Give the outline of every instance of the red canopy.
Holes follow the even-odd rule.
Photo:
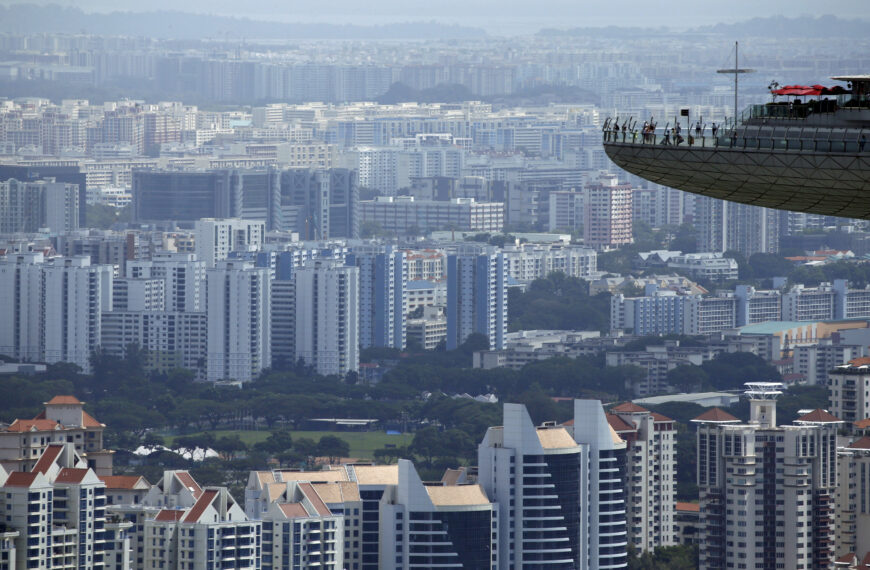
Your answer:
[[[815,96],[833,94],[841,94],[849,92],[840,86],[835,86],[830,88],[817,84],[812,86],[792,85],[787,86],[771,91],[773,95],[796,96]]]

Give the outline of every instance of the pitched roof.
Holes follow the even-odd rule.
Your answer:
[[[51,431],[64,428],[57,421],[40,418],[30,420],[15,419],[4,431],[11,432],[44,431]]]
[[[332,504],[356,501],[360,500],[358,488],[357,484],[352,482],[337,482],[333,483],[313,483],[313,486],[317,493],[324,502],[328,504]]]
[[[537,433],[540,444],[545,449],[552,449],[573,448],[579,446],[574,439],[565,428],[537,428]]]
[[[870,450],[870,436],[865,436],[849,444],[846,448],[853,449],[861,449]]]
[[[179,481],[193,493],[194,497],[198,499],[202,495],[202,490],[199,485],[187,471],[178,471],[174,473],[179,480]]]
[[[89,471],[87,468],[62,468],[56,478],[54,483],[81,483]]]
[[[48,470],[58,457],[63,449],[63,445],[57,444],[51,444],[46,447],[41,456],[32,470],[32,471],[46,474]]]
[[[865,429],[870,428],[870,418],[866,418],[853,422],[855,423],[853,425],[857,428],[861,429]]]
[[[280,509],[287,518],[305,517],[309,516],[309,514],[301,503],[283,503],[278,505]]]
[[[606,418],[611,427],[618,433],[623,432],[636,431],[636,428],[626,422],[621,418],[615,414],[609,413],[605,413]]]
[[[697,422],[724,423],[731,423],[740,422],[740,420],[727,412],[717,407],[715,407],[703,413],[690,421]]]
[[[652,412],[651,414],[652,418],[653,416],[654,422],[674,422],[674,420],[662,414],[656,412]]]
[[[56,395],[50,401],[43,403],[46,405],[73,405],[84,404],[80,401],[74,396],[70,395]]]
[[[684,502],[677,502],[675,507],[676,511],[693,512],[700,512],[700,506],[698,503]]]
[[[33,472],[11,472],[4,485],[6,487],[30,487],[39,473]]]
[[[634,403],[629,401],[615,406],[611,409],[612,412],[633,413],[642,413],[650,411]]]
[[[299,488],[312,504],[315,510],[318,515],[327,516],[332,514],[330,510],[314,488],[311,483],[306,482],[299,484]]]
[[[203,492],[194,505],[190,509],[185,517],[184,516],[183,522],[188,523],[196,523],[208,507],[214,500],[218,494],[217,490],[210,489]]]
[[[82,426],[87,427],[104,427],[104,424],[101,423],[92,416],[86,412],[82,410]]]
[[[794,423],[841,423],[843,422],[825,410],[821,409],[817,409],[800,417]]]
[[[870,365],[870,357],[858,357],[848,361],[848,365],[855,367]]]
[[[185,510],[166,509],[162,509],[155,517],[154,521],[169,522],[176,522],[182,519],[185,513]]]
[[[118,475],[116,476],[99,476],[100,480],[105,484],[107,489],[127,490],[146,489],[151,486],[149,482],[144,477],[135,475],[130,476],[122,475]],[[139,486],[141,482],[143,486]]]

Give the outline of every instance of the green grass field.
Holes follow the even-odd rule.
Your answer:
[[[319,431],[301,431],[289,430],[293,439],[309,438],[316,442],[326,435],[333,435],[346,441],[350,448],[350,457],[361,459],[372,459],[374,451],[384,447],[387,443],[398,447],[409,445],[413,439],[413,434],[388,435],[384,432],[373,431],[369,432]],[[246,445],[250,446],[266,439],[270,435],[270,431],[252,431],[218,430],[212,432],[215,438],[237,435]],[[170,445],[176,436],[163,435],[166,445]]]

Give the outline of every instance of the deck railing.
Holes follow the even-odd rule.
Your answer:
[[[714,134],[710,128],[699,130],[684,130],[678,135],[670,129],[659,128],[654,132],[642,132],[637,129],[603,129],[603,142],[607,144],[654,145],[688,148],[727,148],[741,150],[758,150],[803,151],[833,153],[870,153],[870,146],[868,142],[870,130],[821,128],[739,126],[735,128],[721,128]]]

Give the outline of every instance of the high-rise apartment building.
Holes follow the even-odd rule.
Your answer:
[[[7,473],[0,467],[0,508],[4,514],[3,533],[16,532],[13,542],[14,565],[8,559],[0,560],[3,568],[76,568],[86,570],[130,567],[130,541],[127,534],[131,527],[130,522],[112,520],[107,516],[105,501],[105,485],[76,451],[73,443],[53,443],[44,448],[32,470]]]
[[[730,250],[738,251],[747,258],[756,253],[777,253],[779,249],[779,227],[780,217],[778,211],[767,208],[735,203],[703,196],[695,196],[694,223],[697,233],[697,247],[699,252],[722,252]]]
[[[359,267],[359,343],[362,348],[374,346],[404,349],[406,342],[406,291],[408,283],[408,266],[405,252],[397,250],[392,247],[361,246],[353,249],[352,253],[347,256],[347,265]]]
[[[331,374],[344,375],[359,368],[359,268],[346,266],[340,260],[316,259],[295,271],[295,335],[296,357],[303,360],[320,374]]]
[[[195,251],[198,259],[205,262],[206,267],[214,267],[216,262],[227,259],[232,252],[255,252],[262,248],[265,237],[265,222],[235,218],[223,219],[205,218],[195,221]]]
[[[597,183],[587,184],[583,191],[585,195],[583,233],[585,245],[599,249],[615,247],[633,242],[632,209],[632,189],[630,184],[620,184],[615,175],[602,175]]]
[[[547,424],[535,427],[524,405],[505,403],[503,426],[489,428],[478,450],[479,481],[490,500],[499,504],[499,566],[505,568],[540,568],[589,569],[622,568],[627,566],[626,504],[623,484],[626,444],[609,425],[600,402],[593,400],[574,400],[574,427]]]
[[[0,234],[25,233],[34,233],[43,229],[54,235],[75,231],[79,228],[79,210],[85,206],[79,203],[79,189],[77,185],[53,181],[20,181],[11,179],[0,183]]]
[[[829,381],[828,385],[831,413],[850,425],[855,422],[870,417],[870,358],[864,357],[853,359],[832,369],[828,374]]]
[[[675,521],[676,465],[676,431],[673,419],[648,410],[630,402],[626,402],[611,408],[608,420],[611,426],[627,444],[627,454],[625,478],[626,500],[626,515],[629,540],[639,552],[653,551],[657,547],[675,545],[675,538],[672,529]]]
[[[507,332],[507,267],[504,256],[494,248],[464,247],[447,257],[447,350],[454,349],[460,345],[473,333],[479,333],[488,337],[490,350],[502,350],[505,346],[505,336]]]
[[[398,484],[389,488],[382,499],[380,515],[383,532],[380,544],[380,569],[390,569],[456,567],[495,570],[500,567],[498,562],[499,524],[498,507],[489,500],[481,485],[473,484],[460,485],[424,484],[411,461],[400,459],[398,463]]]
[[[55,258],[45,259],[42,253],[30,253],[11,256],[0,262],[0,352],[25,361],[54,362],[71,362],[89,372],[91,353],[100,343],[102,313],[112,309],[113,268],[105,265],[91,265],[89,257]]]
[[[271,366],[270,280],[268,269],[258,268],[247,262],[223,261],[217,263],[216,267],[207,271],[207,299],[208,335],[207,379],[212,381],[229,380],[245,382],[252,380],[265,368]]]
[[[782,386],[774,383],[749,383],[746,394],[750,401],[750,418],[747,424],[718,409],[709,410],[694,420],[698,425],[698,481],[700,497],[700,569],[705,570],[747,567],[774,570],[778,568],[803,569],[829,568],[833,561],[834,548],[833,501],[837,483],[837,432],[842,422],[822,409],[800,416],[793,425],[779,426],[776,422],[776,398]]]
[[[205,312],[205,299],[206,265],[204,261],[198,259],[195,253],[185,253],[163,252],[154,254],[150,260],[134,260],[127,263],[126,274],[127,278],[161,280],[164,285],[164,307],[167,312]]]

